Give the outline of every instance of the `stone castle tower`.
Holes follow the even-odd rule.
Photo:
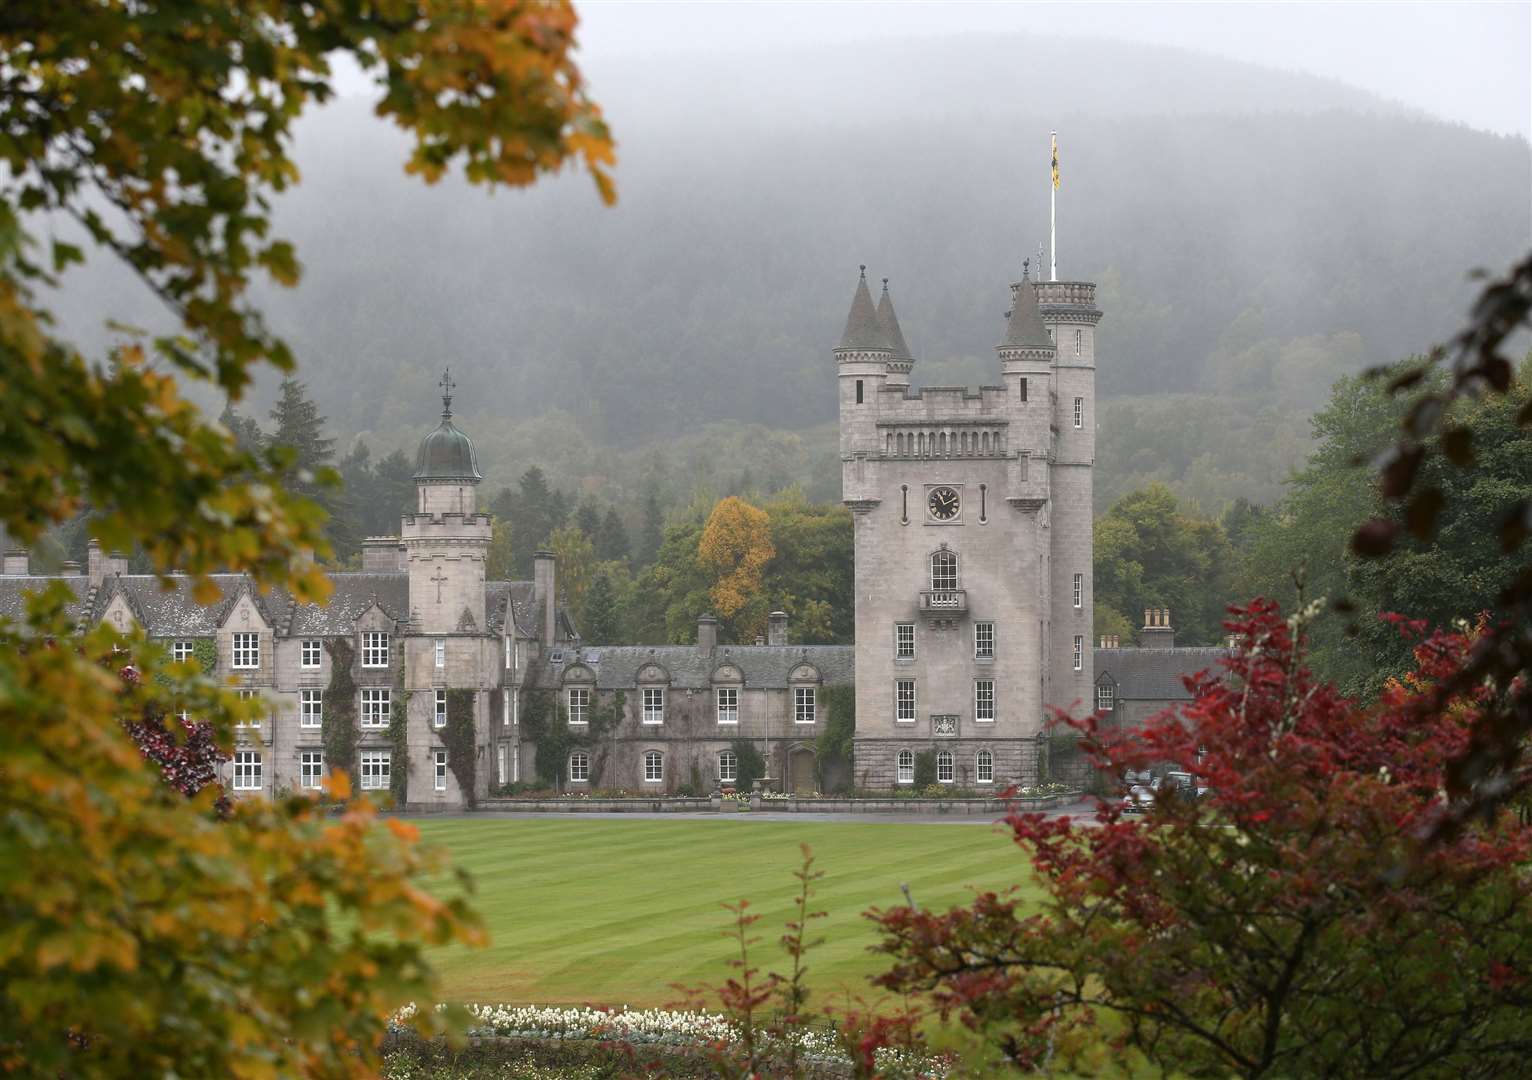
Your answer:
[[[1011,285],[1012,308],[998,352],[1000,382],[986,387],[909,387],[914,359],[901,331],[886,284],[875,306],[863,270],[835,356],[838,369],[843,499],[854,515],[855,584],[856,786],[912,784],[917,754],[935,752],[938,782],[969,788],[1036,782],[1048,707],[1092,709],[1092,471],[1094,459],[1094,329],[1100,318],[1092,283],[1019,281]]]

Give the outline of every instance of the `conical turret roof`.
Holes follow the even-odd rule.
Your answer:
[[[892,347],[882,330],[877,310],[873,303],[867,284],[864,266],[849,312],[844,332],[837,348],[843,350],[876,350],[891,351]]]
[[[1035,288],[1024,271],[1024,276],[1015,294],[1013,310],[1009,318],[1006,335],[1001,346],[1054,349],[1054,343],[1043,322],[1037,301]]]
[[[883,280],[883,290],[877,306],[876,313],[880,331],[892,350],[894,359],[913,360],[912,353],[903,336],[893,305],[888,288],[888,278]]]

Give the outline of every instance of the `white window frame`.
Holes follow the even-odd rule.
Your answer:
[[[437,638],[434,642],[433,648],[434,652],[434,666],[438,669],[444,669],[446,665],[446,644],[445,639]]]
[[[993,753],[987,749],[981,749],[976,753],[975,762],[975,783],[980,784],[993,784]]]
[[[912,784],[914,780],[914,753],[906,748],[898,751],[896,755],[896,782],[900,784]]]
[[[323,724],[323,693],[321,689],[306,688],[299,691],[300,696],[299,727],[305,729],[321,729]]]
[[[176,662],[183,662],[192,658],[194,642],[187,640],[177,640],[172,642],[171,649],[172,660]]]
[[[1083,645],[1084,640],[1082,635],[1075,635],[1073,638],[1073,670],[1078,672],[1083,670],[1083,654],[1084,650]]]
[[[231,668],[235,670],[252,670],[260,668],[260,636],[258,632],[237,631],[231,634]]]
[[[979,659],[993,659],[995,655],[995,623],[991,621],[982,621],[974,623],[974,658]]]
[[[1084,397],[1075,397],[1073,407],[1073,425],[1075,429],[1083,429],[1084,409]]]
[[[718,756],[718,776],[720,783],[736,783],[738,776],[738,757],[732,750],[722,750]]]
[[[665,687],[643,687],[641,693],[641,723],[647,725],[663,725],[665,704]]]
[[[360,790],[389,790],[391,778],[391,752],[386,750],[365,750],[358,753],[358,765]]]
[[[322,642],[318,639],[303,639],[300,643],[300,668],[304,670],[318,670],[322,665]]]
[[[954,591],[958,590],[959,574],[958,554],[951,551],[937,551],[931,555],[929,565],[932,591]]]
[[[377,631],[363,631],[362,636],[362,668],[385,668],[389,666],[390,636],[387,632]]]
[[[324,767],[322,750],[305,750],[300,752],[300,789],[307,790],[320,790],[323,785]]]
[[[238,791],[258,791],[263,789],[263,755],[258,751],[243,750],[235,752],[233,760],[232,789]]]
[[[1073,574],[1072,593],[1073,607],[1080,610],[1083,606],[1083,573],[1077,572]]]
[[[976,723],[993,723],[995,719],[995,685],[993,679],[977,679],[974,684],[974,718]]]
[[[813,725],[817,719],[817,701],[816,688],[812,686],[796,686],[794,690],[794,724]]]
[[[916,655],[915,623],[895,623],[895,659],[915,659]]]
[[[895,682],[895,721],[901,723],[914,723],[916,718],[917,700],[916,680],[912,679],[900,679]]]
[[[716,687],[715,692],[716,718],[719,725],[734,726],[739,723],[739,687]]]
[[[508,783],[508,752],[506,743],[500,742],[497,747],[497,782],[502,785]]]
[[[1115,712],[1115,687],[1111,684],[1098,684],[1096,690],[1096,708],[1098,712]]]
[[[662,783],[664,779],[664,764],[663,753],[652,750],[645,752],[643,757],[644,783]]]
[[[447,722],[447,689],[437,687],[434,691],[433,710],[433,726],[438,729],[446,728]]]
[[[253,689],[237,689],[236,694],[239,701],[251,701],[257,699],[258,692]],[[247,721],[242,719],[236,722],[236,728],[260,728],[262,722],[260,717]]]
[[[569,687],[566,692],[566,705],[569,725],[588,726],[592,694],[591,687]]]
[[[936,768],[937,782],[943,784],[953,784],[955,780],[955,771],[953,753],[945,749],[938,752],[936,756]]]
[[[359,725],[362,729],[375,730],[388,727],[391,717],[391,691],[386,688],[362,688],[360,692]]]
[[[570,753],[567,764],[569,780],[574,783],[589,783],[590,754],[581,750],[575,750]]]
[[[447,788],[448,755],[446,750],[434,750],[433,755],[433,790],[439,792],[445,792]]]

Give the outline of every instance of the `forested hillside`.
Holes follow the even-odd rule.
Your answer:
[[[1156,478],[1211,512],[1240,495],[1268,502],[1308,447],[1307,420],[1337,376],[1417,351],[1455,326],[1471,294],[1468,268],[1501,265],[1530,242],[1528,144],[1404,113],[1340,85],[1160,48],[1085,42],[1061,51],[1039,37],[890,45],[873,55],[825,52],[746,63],[723,58],[591,66],[620,143],[620,206],[605,211],[576,177],[520,193],[426,190],[399,174],[399,136],[351,98],[304,118],[297,148],[304,183],[279,205],[279,228],[296,242],[306,275],[298,291],[273,290],[259,299],[298,351],[301,375],[342,440],[364,433],[375,455],[410,446],[435,419],[433,384],[447,363],[460,384],[459,415],[496,487],[538,463],[560,484],[635,508],[643,480],[658,477],[676,505],[699,478],[726,492],[748,467],[755,487],[798,480],[812,497],[834,495],[832,348],[861,262],[890,279],[922,383],[990,380],[1009,282],[1047,234],[1047,130],[1061,130],[1060,274],[1100,282],[1100,504]],[[154,325],[156,310],[97,263],[73,274],[58,310],[86,342],[103,314]],[[249,410],[263,413],[276,388],[273,380]]]

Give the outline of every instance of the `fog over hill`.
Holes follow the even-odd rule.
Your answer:
[[[956,38],[774,55],[590,63],[589,74],[619,139],[619,207],[602,209],[586,179],[571,174],[524,192],[483,193],[451,179],[431,189],[402,174],[403,140],[352,97],[303,118],[296,147],[304,182],[279,202],[278,231],[296,241],[306,274],[299,290],[263,289],[258,298],[299,354],[302,375],[340,432],[364,432],[377,450],[409,443],[433,418],[432,385],[449,362],[459,383],[462,414],[497,484],[537,459],[564,481],[631,492],[637,466],[604,449],[657,446],[718,424],[806,430],[807,442],[782,467],[825,495],[836,494],[825,424],[835,416],[832,355],[860,263],[889,278],[921,383],[992,381],[1009,283],[1047,235],[1047,135],[1061,132],[1060,276],[1099,281],[1102,493],[1153,475],[1208,503],[1246,492],[1268,498],[1303,447],[1307,417],[1339,373],[1405,356],[1453,330],[1473,293],[1469,268],[1502,266],[1532,244],[1532,160],[1527,143],[1425,118],[1333,82],[1161,47],[1074,39]],[[79,342],[103,346],[102,314],[153,324],[153,305],[99,259],[71,275],[57,307]],[[1225,413],[1199,437],[1197,419],[1213,408]]]

